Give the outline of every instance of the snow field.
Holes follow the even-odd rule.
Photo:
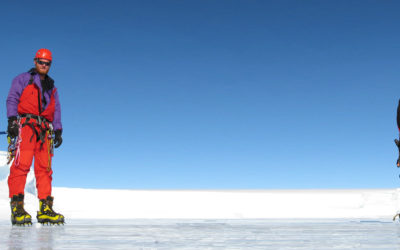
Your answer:
[[[261,219],[342,218],[392,218],[400,208],[399,199],[400,189],[370,189],[348,190],[123,190],[89,189],[54,187],[53,191],[54,201],[54,209],[65,215],[67,219]],[[9,204],[7,178],[9,167],[6,163],[6,152],[0,152],[0,219],[9,219]],[[26,210],[33,215],[38,209],[33,171],[28,174],[26,189],[26,197],[25,204]],[[119,212],[115,212],[117,206]]]

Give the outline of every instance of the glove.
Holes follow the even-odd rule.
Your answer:
[[[16,116],[12,116],[8,118],[8,127],[7,132],[9,137],[14,138],[18,136],[19,134],[19,126],[18,121]]]
[[[62,139],[62,131],[60,128],[59,130],[55,130],[54,133],[55,135],[54,140],[54,144],[55,148],[57,148],[61,145],[63,140]]]

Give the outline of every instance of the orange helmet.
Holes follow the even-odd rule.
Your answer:
[[[36,52],[35,59],[37,58],[40,59],[46,59],[52,61],[52,54],[50,50],[43,48],[41,49],[40,49]]]

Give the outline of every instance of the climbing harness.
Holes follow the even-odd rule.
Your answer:
[[[8,165],[14,158],[16,166],[19,165],[20,145],[22,141],[21,132],[22,128],[26,126],[32,129],[32,135],[30,139],[31,143],[35,135],[36,137],[36,142],[40,141],[40,147],[39,151],[43,149],[43,144],[46,143],[48,154],[48,165],[47,170],[50,171],[51,169],[51,160],[54,153],[54,133],[52,124],[48,120],[43,117],[30,114],[23,114],[18,118],[19,130],[18,136],[13,138],[9,136],[7,137],[8,141]],[[24,122],[21,120],[25,118]]]
[[[41,144],[40,149],[42,149],[43,145],[45,142],[48,135],[47,132],[52,129],[50,126],[51,123],[46,119],[44,117],[38,116],[31,114],[25,114],[21,115],[21,118],[26,118],[24,122],[22,123],[22,127],[28,126],[32,129],[33,133],[30,139],[31,142],[33,138],[36,134],[36,139],[37,141],[41,141]]]

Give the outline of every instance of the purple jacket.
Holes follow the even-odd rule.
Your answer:
[[[7,109],[7,116],[8,118],[12,116],[18,116],[18,106],[21,95],[23,91],[28,84],[31,77],[31,73],[27,72],[19,75],[13,79],[11,87],[6,101]],[[55,109],[53,122],[52,122],[54,130],[62,129],[61,116],[61,108],[60,104],[57,89],[54,94],[55,104]],[[42,87],[39,74],[35,74],[33,77],[33,83],[40,89],[40,93],[42,96]],[[42,107],[43,111],[47,107],[50,102],[52,90],[49,90],[44,93],[44,97],[46,101],[46,106]],[[43,99],[43,96],[40,97]]]

